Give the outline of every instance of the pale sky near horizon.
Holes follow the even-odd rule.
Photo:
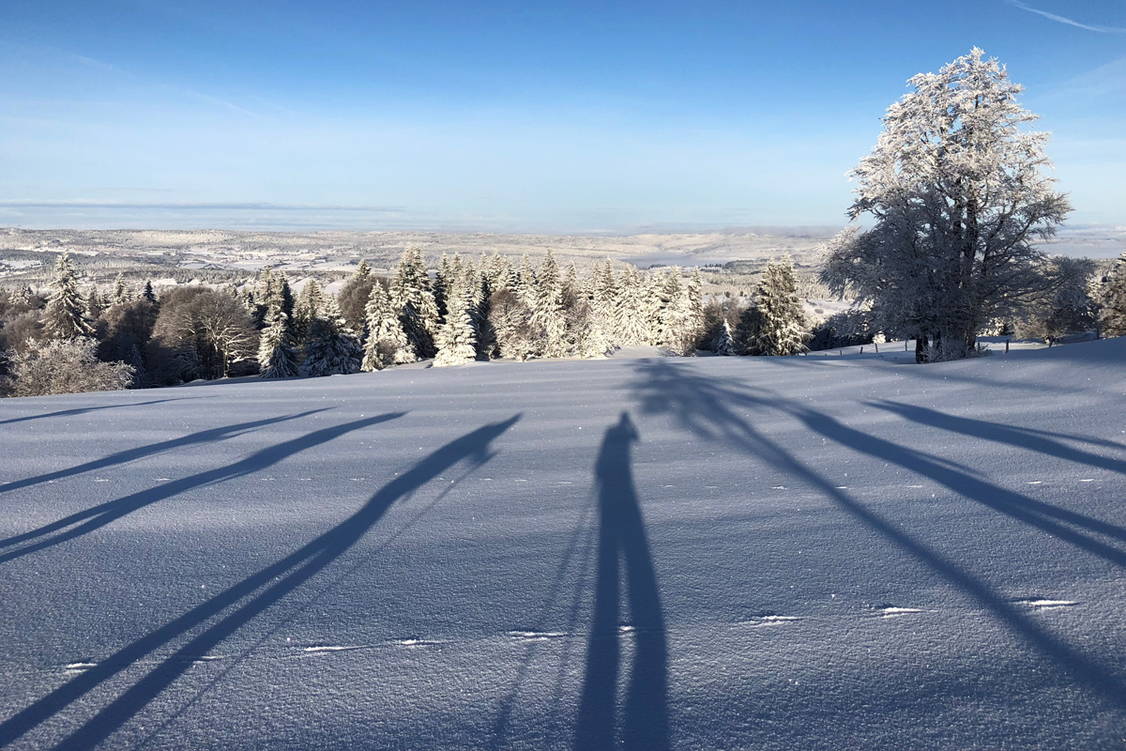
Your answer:
[[[1126,225],[1126,7],[1118,0],[1077,3],[1058,0],[961,0],[924,4],[878,0],[866,3],[644,2],[544,4],[487,0],[479,2],[164,2],[157,0],[7,0],[0,35],[0,226],[55,227],[403,228],[567,232],[842,224],[851,193],[846,173],[874,144],[885,107],[904,93],[908,76],[938,67],[976,45],[1007,64],[1012,78],[1027,87],[1022,103],[1042,116],[1039,127],[1054,133],[1047,150],[1076,209],[1069,223]]]

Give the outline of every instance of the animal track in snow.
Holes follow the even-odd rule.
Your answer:
[[[800,621],[801,617],[780,615],[771,613],[753,616],[743,621],[739,621],[736,625],[746,625],[752,627],[775,626]]]
[[[543,641],[561,638],[568,636],[567,632],[553,631],[539,631],[514,630],[507,632],[507,636],[524,641]]]
[[[927,612],[921,609],[893,606],[884,606],[880,608],[879,615],[880,618],[893,618],[922,613]]]
[[[442,641],[413,638],[407,638],[403,639],[392,640],[391,644],[404,647],[415,648],[440,645]]]
[[[1056,609],[1077,606],[1079,602],[1066,600],[1058,600],[1042,598],[1024,598],[1011,601],[1017,605],[1021,605],[1034,610],[1043,610]]]
[[[80,673],[97,666],[96,663],[88,662],[75,662],[66,665],[64,670],[68,673]]]

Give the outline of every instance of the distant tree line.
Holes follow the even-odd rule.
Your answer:
[[[873,336],[906,337],[913,329],[895,329],[870,306],[857,306],[814,324],[805,312],[789,260],[768,263],[746,307],[730,296],[704,302],[698,270],[686,275],[675,269],[644,272],[626,264],[600,263],[581,276],[572,265],[562,270],[550,253],[535,268],[526,257],[515,265],[499,254],[472,259],[445,255],[432,275],[418,250],[407,250],[389,278],[379,277],[363,261],[334,297],[316,279],[307,279],[296,296],[284,274],[265,269],[250,285],[221,287],[177,286],[156,294],[150,282],[138,289],[119,276],[109,291],[81,285],[77,269],[67,254],[59,256],[48,292],[40,295],[29,288],[0,295],[0,393],[15,396],[170,385],[192,380],[256,374],[277,378],[374,371],[431,358],[435,366],[457,365],[475,360],[598,357],[622,347],[657,346],[674,355],[692,355],[703,349],[719,355],[788,355],[873,341]],[[1016,316],[988,321],[988,332],[1049,338],[1093,328],[1105,336],[1126,336],[1126,253],[1106,268],[1086,259],[1052,258],[1043,272],[1051,281]]]

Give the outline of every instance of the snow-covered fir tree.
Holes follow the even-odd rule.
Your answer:
[[[447,301],[447,313],[446,320],[439,332],[436,340],[437,352],[434,359],[434,366],[447,366],[463,364],[472,361],[476,358],[476,337],[470,310],[472,294],[465,278],[460,278],[449,290]]]
[[[308,338],[312,322],[321,315],[326,301],[326,296],[317,280],[309,278],[302,287],[295,303],[292,324],[295,340],[300,343],[304,343]]]
[[[768,264],[756,288],[753,316],[748,316],[743,345],[747,354],[756,355],[781,356],[792,355],[802,352],[809,337],[809,324],[797,292],[797,285],[791,262],[788,258],[781,261],[773,261]]]
[[[1003,66],[976,48],[934,73],[918,74],[908,81],[913,89],[888,109],[876,147],[853,172],[856,197],[848,212],[853,219],[869,213],[875,220],[870,230],[849,227],[831,243],[822,278],[835,293],[855,296],[872,306],[873,328],[917,338],[916,360],[963,358],[975,347],[977,332],[991,320],[1008,318],[1044,290],[1043,256],[1034,244],[1052,235],[1071,209],[1065,196],[1053,190],[1055,181],[1041,173],[1048,162],[1043,149],[1048,135],[1021,129],[1036,117],[1016,102],[1022,87],[1010,81]]]
[[[365,308],[365,315],[367,335],[364,346],[361,370],[368,372],[383,369],[391,365],[412,362],[416,359],[415,353],[407,338],[398,315],[392,306],[390,296],[382,283],[377,280],[372,286],[370,296]]]
[[[711,346],[713,352],[718,355],[729,356],[736,354],[736,348],[735,339],[729,321],[724,317],[716,333]]]
[[[391,285],[391,298],[393,306],[398,310],[402,326],[418,358],[425,359],[434,355],[434,336],[438,326],[438,313],[427,270],[420,251],[416,247],[403,252]]]
[[[1126,336],[1126,251],[1116,261],[1110,272],[1100,284],[1099,295],[1100,313],[1099,318],[1101,335],[1111,337]]]
[[[362,355],[360,344],[347,328],[335,299],[330,295],[325,295],[320,306],[321,310],[309,323],[304,345],[300,374],[306,376],[319,376],[359,372]]]
[[[566,321],[562,305],[562,286],[558,266],[549,249],[535,277],[533,296],[533,323],[543,329],[545,339],[544,344],[544,355],[548,357],[565,357],[568,353],[566,334]]]
[[[113,305],[123,305],[129,302],[131,298],[130,294],[122,273],[120,273],[116,276],[111,296],[111,301]]]
[[[91,285],[87,293],[85,300],[85,315],[87,320],[91,322],[91,326],[93,329],[93,322],[97,321],[104,309],[104,303],[97,289],[96,285]]]
[[[51,293],[44,309],[41,321],[47,336],[53,339],[68,339],[93,335],[93,326],[86,314],[86,302],[79,287],[77,272],[67,252],[63,252],[57,260],[51,285]]]
[[[645,314],[650,305],[647,301],[648,289],[637,270],[632,267],[627,267],[620,276],[615,302],[613,337],[619,346],[628,347],[644,346],[650,343],[652,334],[650,321]]]
[[[269,306],[265,316],[265,325],[261,332],[258,354],[261,378],[284,378],[296,376],[298,372],[297,357],[288,318],[282,309],[280,301],[275,300]]]

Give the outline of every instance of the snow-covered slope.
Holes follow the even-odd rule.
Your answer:
[[[1126,338],[924,367],[870,359],[660,358],[515,364],[3,401],[0,412],[0,746],[79,748],[603,748],[1123,748],[1126,730]]]

